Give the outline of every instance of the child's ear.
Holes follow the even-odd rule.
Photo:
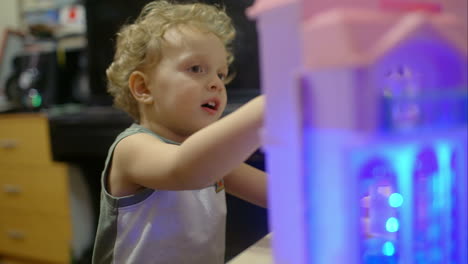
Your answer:
[[[147,104],[153,102],[153,97],[150,90],[148,88],[148,84],[146,75],[143,72],[139,71],[136,71],[132,72],[129,78],[129,87],[132,94],[137,101],[143,103]]]

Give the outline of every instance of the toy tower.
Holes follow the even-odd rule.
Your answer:
[[[265,145],[269,183],[270,222],[273,233],[273,248],[275,263],[285,264],[376,263],[433,264],[440,263],[468,264],[467,205],[467,124],[468,120],[467,9],[467,0],[310,0],[257,0],[248,15],[256,18],[259,32],[263,90],[267,98]]]

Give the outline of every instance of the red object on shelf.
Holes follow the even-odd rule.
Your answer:
[[[70,7],[69,12],[69,17],[72,21],[73,20],[77,17],[77,8],[73,6],[74,7]]]

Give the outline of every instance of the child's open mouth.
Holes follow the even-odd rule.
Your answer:
[[[218,100],[214,99],[212,99],[207,102],[201,105],[202,108],[207,112],[211,114],[215,114],[218,110],[219,106],[219,104]]]

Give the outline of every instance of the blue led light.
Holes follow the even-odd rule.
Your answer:
[[[386,230],[389,232],[397,232],[399,228],[399,222],[397,218],[393,217],[387,219],[386,224]]]
[[[388,201],[390,206],[395,208],[400,207],[403,203],[403,196],[401,194],[397,193],[393,193],[389,196]]]
[[[388,241],[384,243],[382,247],[382,251],[383,255],[388,256],[393,256],[395,253],[395,247],[393,243]]]

